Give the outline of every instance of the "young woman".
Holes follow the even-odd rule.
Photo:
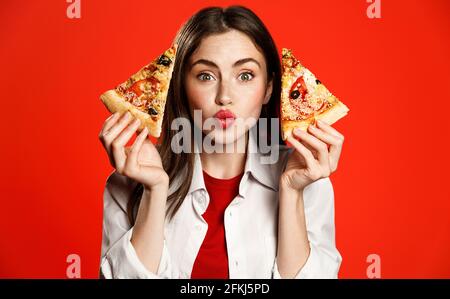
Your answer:
[[[280,96],[280,62],[275,43],[261,20],[251,11],[243,7],[234,6],[226,8],[206,8],[193,15],[180,30],[175,40],[178,45],[178,52],[166,108],[162,137],[156,148],[147,138],[148,131],[143,129],[129,148],[125,146],[137,130],[140,122],[127,113],[123,115],[114,114],[105,121],[99,137],[115,170],[107,179],[104,197],[104,212],[102,254],[100,273],[103,278],[336,278],[342,258],[335,246],[334,211],[334,197],[329,175],[336,170],[343,142],[343,135],[330,126],[319,122],[306,132],[296,131],[288,140],[292,147],[281,145],[271,148],[278,151],[276,163],[262,163],[267,154],[255,149],[263,137],[249,129],[254,125],[238,126],[236,120],[277,118]],[[214,151],[202,150],[204,143],[193,142],[192,151],[176,153],[171,146],[178,131],[172,129],[172,122],[178,118],[186,119],[204,137],[209,135],[214,145],[232,146],[244,143],[244,151]],[[278,125],[278,132],[267,130],[265,137],[280,133]],[[218,126],[204,126],[212,118]],[[201,118],[194,117],[195,111],[201,111]]]

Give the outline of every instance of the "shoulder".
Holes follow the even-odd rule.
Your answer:
[[[125,212],[127,211],[127,204],[131,197],[136,186],[137,186],[137,182],[125,176],[121,175],[114,170],[108,177],[106,181],[105,188],[103,196],[105,210],[111,208],[111,206],[118,207]]]

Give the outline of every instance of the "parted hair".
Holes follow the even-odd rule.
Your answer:
[[[178,46],[173,73],[168,93],[162,129],[162,135],[158,141],[157,148],[162,160],[163,167],[169,177],[170,187],[177,177],[181,182],[167,198],[167,212],[170,219],[175,215],[187,194],[192,180],[195,158],[194,153],[185,153],[175,154],[171,149],[171,140],[177,132],[171,129],[171,124],[174,119],[182,117],[190,120],[193,127],[193,118],[190,111],[184,85],[184,79],[188,60],[204,38],[211,35],[225,33],[231,30],[236,30],[246,34],[265,57],[267,68],[267,78],[273,82],[272,94],[269,102],[262,107],[260,118],[270,119],[279,117],[279,109],[281,86],[281,71],[279,55],[274,41],[265,25],[254,12],[244,6],[231,6],[226,8],[216,7],[209,7],[202,9],[193,15],[179,30],[174,41]],[[142,184],[138,184],[133,191],[127,207],[127,213],[131,226],[135,223],[137,210],[144,189]],[[270,136],[270,124],[267,128],[267,136]]]

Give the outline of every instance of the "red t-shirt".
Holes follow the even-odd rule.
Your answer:
[[[191,277],[192,279],[199,278],[210,278],[229,279],[228,260],[224,223],[224,213],[226,208],[237,195],[239,188],[239,184],[242,177],[243,173],[233,178],[227,179],[221,179],[215,178],[203,171],[203,175],[206,188],[210,198],[208,207],[203,216],[208,224],[208,229],[204,240],[201,246],[193,266]]]

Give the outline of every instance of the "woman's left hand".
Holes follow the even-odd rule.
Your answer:
[[[329,125],[321,121],[317,121],[317,127],[313,125],[309,126],[307,132],[295,128],[287,140],[295,149],[289,158],[285,170],[280,179],[280,187],[289,188],[295,190],[301,191],[309,184],[321,178],[327,177],[337,169],[338,164],[344,140],[344,136]]]

